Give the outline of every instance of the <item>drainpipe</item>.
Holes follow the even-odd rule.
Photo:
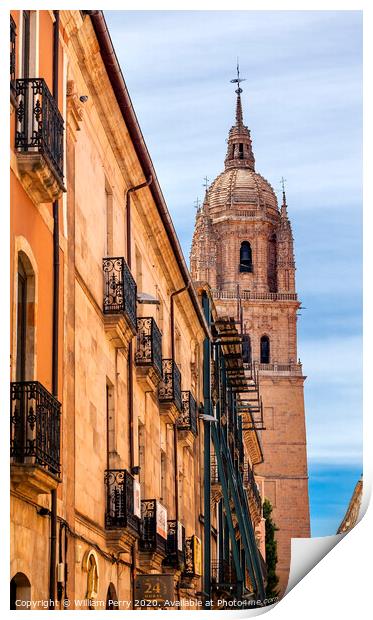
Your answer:
[[[203,590],[205,594],[205,607],[208,608],[207,603],[211,597],[211,505],[210,501],[211,495],[211,459],[210,455],[211,445],[211,432],[210,423],[204,419],[204,518],[204,575]],[[210,373],[211,345],[209,338],[205,338],[203,346],[203,382],[204,404],[204,414],[211,416],[211,377]],[[209,299],[204,291],[202,299],[203,310],[206,322],[210,327],[210,308]]]
[[[178,521],[179,519],[179,492],[178,469],[178,447],[177,424],[177,420],[174,425],[174,464],[175,478],[174,482],[175,504],[175,520]],[[171,304],[170,313],[170,321],[171,343],[171,354],[172,360],[175,360],[175,329],[174,322],[175,324],[174,313],[174,299],[176,296],[189,289],[190,285],[190,281],[188,284],[180,289],[173,292],[170,297]]]
[[[129,343],[128,352],[128,363],[127,367],[128,377],[128,400],[129,422],[129,452],[130,472],[135,465],[134,454],[134,435],[133,392],[133,345],[131,339]],[[132,246],[131,241],[131,194],[152,184],[153,178],[150,174],[147,181],[132,187],[127,190],[126,195],[126,217],[127,263],[130,270],[132,261],[131,258]],[[135,583],[137,559],[137,542],[132,546],[131,561],[131,574],[132,606],[134,610],[135,598]]]
[[[58,398],[58,369],[59,309],[59,210],[58,201],[53,201],[53,311],[52,352],[52,392],[54,397]],[[55,609],[56,577],[56,559],[57,537],[57,491],[55,489],[51,491],[51,521],[50,544],[49,596],[49,609]],[[59,38],[59,10],[54,11],[55,20],[53,26],[53,96],[58,107],[58,83],[59,79],[58,62]]]
[[[135,466],[134,457],[134,443],[133,430],[134,426],[133,417],[133,364],[132,360],[133,354],[133,350],[132,339],[129,344],[128,353],[128,391],[129,413],[130,441],[129,443],[130,469]],[[126,193],[126,228],[127,250],[127,264],[130,270],[132,261],[131,258],[132,247],[131,240],[131,194],[151,184],[153,179],[150,174],[147,181],[128,189]]]

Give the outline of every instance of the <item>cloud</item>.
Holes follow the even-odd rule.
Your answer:
[[[305,385],[309,458],[312,470],[315,461],[329,465],[359,464],[361,460],[361,287],[362,119],[362,11],[111,11],[105,13],[120,62],[162,188],[185,254],[188,259],[195,217],[194,200],[203,196],[203,178],[206,174],[211,180],[222,171],[226,147],[225,141],[234,117],[234,89],[228,81],[234,76],[236,56],[240,56],[241,72],[245,78],[243,100],[245,120],[251,129],[257,170],[279,191],[281,175],[287,179],[287,194],[295,241],[298,288],[306,310],[302,310],[299,322],[299,350],[308,378]],[[317,504],[312,519],[320,518],[318,532],[330,525],[331,513],[325,516]],[[328,480],[326,487],[332,502],[335,481]]]

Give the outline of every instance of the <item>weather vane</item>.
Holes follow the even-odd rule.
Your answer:
[[[240,78],[239,64],[239,60],[237,57],[237,68],[236,66],[237,72],[237,78],[230,80],[231,83],[233,83],[237,84],[238,88],[234,91],[238,94],[239,94],[243,92],[240,86],[240,83],[247,80],[244,78]]]

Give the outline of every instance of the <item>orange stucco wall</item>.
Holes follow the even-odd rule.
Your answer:
[[[17,236],[24,237],[31,248],[37,267],[37,281],[38,296],[36,300],[36,355],[37,365],[34,377],[27,377],[41,382],[48,390],[52,392],[52,328],[53,296],[53,243],[52,204],[35,205],[29,197],[16,173],[17,163],[13,155],[11,166],[10,183],[10,260],[11,276],[10,299],[11,307],[10,318],[12,335],[16,316],[14,305],[14,289],[16,277],[17,261],[15,254],[15,240]],[[53,20],[49,11],[39,11],[39,33],[44,33],[39,38],[39,69],[37,77],[43,77],[51,91],[53,87]],[[62,371],[63,349],[63,305],[64,259],[63,252],[60,248],[60,297],[59,320],[59,400],[62,401],[63,379]],[[19,61],[20,11],[10,11],[17,27],[16,50],[16,76],[19,76]],[[14,150],[16,117],[14,109],[10,117],[10,146]],[[59,101],[62,102],[62,49],[60,45],[59,52]],[[16,347],[14,337],[11,337],[11,369],[15,369]],[[62,228],[62,211],[60,202],[60,231]]]
[[[39,76],[36,77],[43,77],[52,93],[53,87],[53,73],[52,69],[53,65],[52,61],[53,57],[53,22],[51,16],[48,11],[39,11],[39,31],[44,35],[39,37]]]
[[[52,392],[52,320],[53,298],[53,236],[37,208],[28,197],[15,175],[11,172],[10,190],[11,194],[11,248],[11,333],[13,333],[14,314],[13,310],[14,298],[14,279],[17,267],[15,253],[15,238],[22,235],[30,246],[37,265],[38,291],[36,310],[36,348],[37,370],[35,379],[41,382],[48,390]],[[62,367],[63,318],[63,268],[64,262],[62,250],[60,253],[60,282],[59,359],[59,391],[60,401],[62,398]],[[16,351],[12,340],[11,345],[12,362],[15,363]]]

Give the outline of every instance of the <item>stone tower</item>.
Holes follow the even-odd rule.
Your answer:
[[[262,415],[256,415],[257,428],[261,429],[264,463],[256,467],[256,474],[264,478],[264,495],[272,502],[274,520],[277,525],[278,556],[277,573],[280,579],[280,589],[283,593],[287,585],[290,562],[290,538],[295,537],[310,537],[305,419],[302,366],[297,359],[297,312],[300,306],[295,289],[295,267],[292,230],[288,215],[284,187],[280,209],[273,188],[256,170],[250,131],[243,123],[240,82],[238,78],[235,125],[230,129],[224,171],[216,178],[206,192],[203,204],[197,213],[190,259],[193,280],[210,283],[219,315],[234,316],[241,327],[243,338],[243,349],[248,372],[258,371],[263,404]]]

